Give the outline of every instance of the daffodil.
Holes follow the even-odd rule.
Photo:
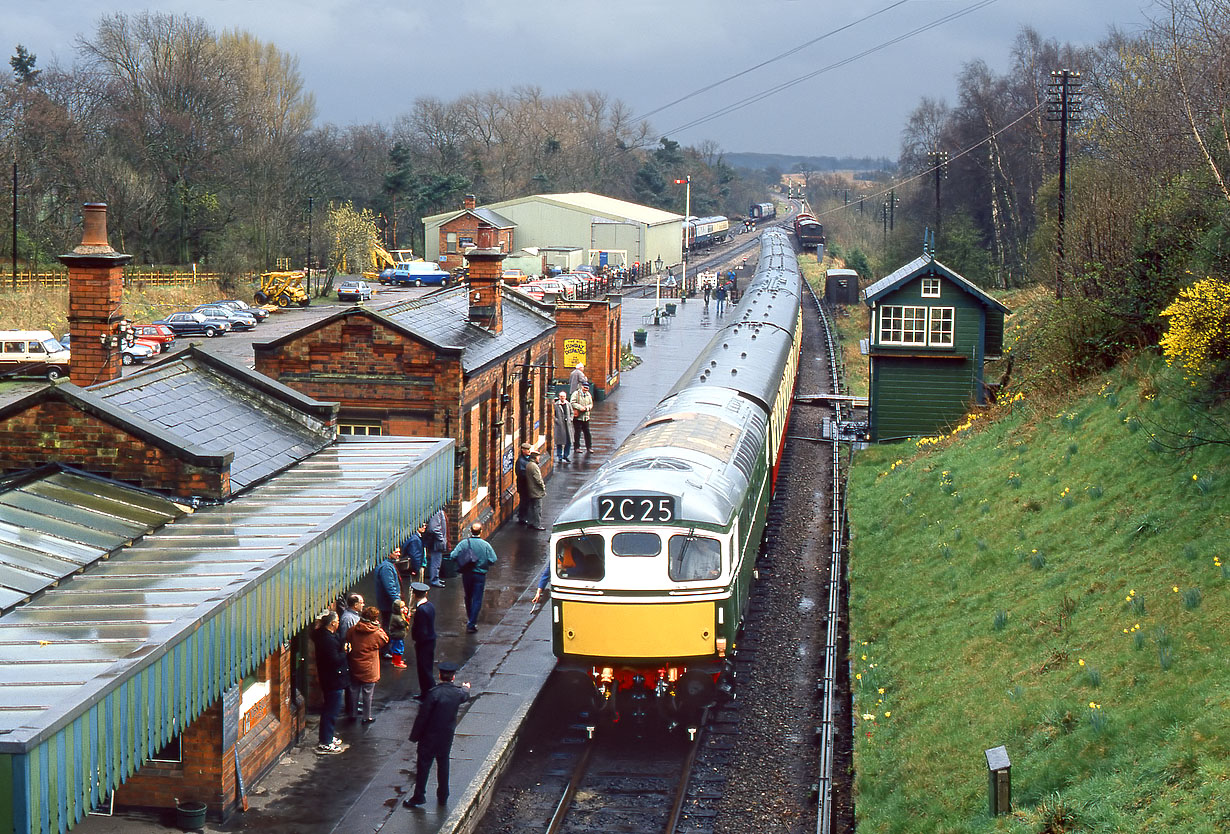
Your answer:
[[[883,716],[887,718],[891,716],[891,711],[886,711]]]
[[[1079,658],[1078,663],[1082,667],[1086,665],[1084,659],[1080,659]]]
[[[876,715],[869,713],[862,714],[862,719],[870,721],[875,719]]]
[[[885,693],[885,689],[882,687],[878,689],[878,694],[883,694]]]

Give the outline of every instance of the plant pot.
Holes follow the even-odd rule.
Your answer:
[[[205,803],[196,801],[179,801],[176,806],[176,824],[182,831],[198,831],[204,828],[207,807]]]
[[[645,346],[647,343],[647,331],[643,329],[639,329],[634,332],[634,344],[638,346]]]

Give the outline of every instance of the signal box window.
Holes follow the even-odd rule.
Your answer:
[[[604,539],[598,535],[580,535],[563,538],[557,544],[555,559],[555,574],[562,579],[585,581],[598,581],[603,579],[605,574],[605,550]]]
[[[939,277],[922,278],[922,289],[921,293],[922,297],[933,297],[937,298],[941,296],[941,283]]]
[[[617,556],[644,557],[651,557],[659,555],[661,551],[661,538],[657,533],[637,532],[624,532],[615,534],[612,539],[612,553]]]
[[[929,342],[931,346],[951,347],[954,342],[954,330],[955,308],[947,307],[933,307],[930,311],[930,327]]]
[[[922,345],[926,344],[926,330],[927,308],[920,306],[883,306],[880,313],[880,343],[887,344]]]
[[[676,582],[710,580],[718,578],[721,574],[721,549],[719,541],[711,538],[680,535],[673,535],[669,541],[669,578]]]

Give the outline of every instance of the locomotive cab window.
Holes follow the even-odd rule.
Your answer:
[[[661,551],[661,538],[657,533],[639,532],[625,532],[615,534],[612,539],[611,548],[613,555],[617,556],[642,557],[651,557],[659,555]]]
[[[555,574],[562,579],[589,581],[599,581],[605,577],[605,563],[604,540],[600,535],[578,535],[561,538],[557,544],[555,560]]]
[[[721,575],[721,546],[718,540],[706,537],[675,535],[669,539],[669,578],[673,581],[699,581],[715,579]]]

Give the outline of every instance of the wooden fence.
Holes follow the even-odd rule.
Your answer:
[[[181,271],[155,270],[148,268],[135,267],[124,269],[124,280],[126,284],[140,284],[156,286],[186,286],[209,282],[220,282],[224,276],[219,273],[185,270]],[[68,287],[68,270],[62,269],[48,271],[18,270],[15,277],[11,271],[0,272],[0,289],[13,289],[22,290],[37,287]]]

